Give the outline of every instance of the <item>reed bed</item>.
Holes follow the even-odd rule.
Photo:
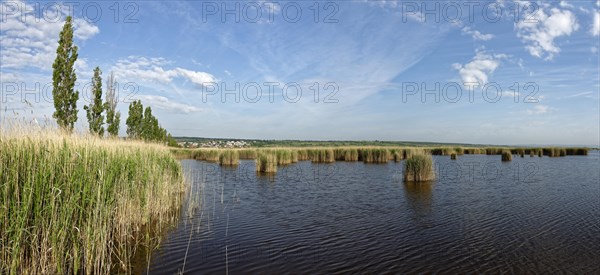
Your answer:
[[[310,158],[311,161],[317,163],[331,163],[335,162],[335,154],[333,150],[334,149],[327,148],[323,148],[325,149],[314,149],[308,150],[308,154]]]
[[[257,155],[257,151],[254,149],[242,149],[238,150],[239,159],[256,159]]]
[[[386,163],[389,161],[390,157],[390,153],[387,149],[383,148],[367,148],[365,149],[361,149],[359,150],[360,158],[364,163]]]
[[[455,153],[453,153],[450,155],[451,159],[452,160],[456,160],[457,158],[457,154]]]
[[[512,153],[508,150],[504,150],[503,152],[502,150],[501,157],[502,161],[511,161],[512,159]]]
[[[256,163],[256,170],[257,172],[268,173],[276,173],[277,171],[277,156],[271,152],[259,152],[255,161]]]
[[[144,251],[148,260],[150,251],[157,246],[161,235],[155,233],[177,221],[178,210],[185,187],[180,165],[166,146],[114,139],[104,140],[89,136],[68,136],[48,130],[29,131],[25,133],[0,133],[0,274],[96,274],[133,273],[132,259]]]
[[[435,180],[435,175],[433,162],[432,158],[430,154],[420,153],[410,155],[404,162],[404,182],[423,182]]]
[[[310,157],[307,149],[300,149],[296,151],[297,153],[298,162],[299,161],[305,161],[310,160]]]
[[[239,164],[239,155],[238,150],[228,149],[226,150],[222,150],[219,155],[219,164],[223,166],[235,166]]]
[[[354,148],[337,148],[339,149],[335,149],[334,153],[336,162],[337,161],[358,161],[359,157],[358,149]]]
[[[401,160],[406,159],[413,155],[423,154],[436,155],[447,155],[454,159],[461,155],[470,154],[502,155],[505,150],[512,154],[517,154],[523,157],[527,154],[531,156],[541,156],[546,155],[551,157],[555,157],[571,155],[588,155],[588,148],[564,148],[550,147],[542,148],[510,147],[446,147],[347,147],[325,148],[296,148],[292,147],[270,148],[228,149],[198,149],[194,150],[178,149],[171,149],[171,152],[178,158],[184,157],[213,162],[222,163],[223,158],[228,159],[232,153],[229,153],[225,156],[220,156],[227,151],[235,151],[238,155],[238,159],[257,159],[261,153],[268,153],[274,155],[276,160],[276,165],[286,165],[300,161],[311,161],[315,163],[331,163],[337,161],[362,161],[366,163],[386,163],[390,161],[400,162]],[[239,161],[231,160],[231,163],[239,163]],[[225,162],[223,165],[236,165]]]
[[[277,149],[270,152],[275,155],[277,159],[276,163],[278,164],[276,165],[286,165],[297,162],[298,160],[298,155],[297,151],[288,149]]]
[[[195,159],[199,160],[203,160],[205,161],[219,163],[220,153],[221,150],[213,149],[197,149],[199,150],[194,150],[195,154],[194,155]]]
[[[392,160],[395,162],[400,162],[403,158],[403,150],[401,149],[391,149],[390,152],[390,160]]]

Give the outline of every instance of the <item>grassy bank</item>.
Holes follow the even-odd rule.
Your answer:
[[[41,131],[36,133],[0,134],[0,254],[0,274],[71,274],[76,273],[95,274],[132,273],[131,258],[149,257],[148,252],[159,243],[155,233],[176,221],[182,192],[185,188],[180,164],[164,146],[117,140],[106,140],[90,137],[65,136],[55,132]]]

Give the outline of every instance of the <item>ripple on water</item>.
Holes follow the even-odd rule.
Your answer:
[[[433,184],[409,185],[399,181],[401,162],[377,165],[354,162],[338,162],[334,164],[316,164],[301,162],[279,169],[279,174],[269,177],[255,175],[252,169],[220,169],[217,165],[188,160],[183,161],[186,173],[206,173],[193,181],[196,196],[200,199],[201,210],[191,219],[184,218],[152,257],[150,273],[175,273],[181,270],[185,259],[185,273],[213,274],[218,273],[422,273],[426,272],[461,273],[600,273],[600,180],[598,151],[592,151],[589,156],[572,156],[557,158],[515,158],[509,163],[501,163],[498,156],[465,155],[451,163],[448,157],[434,157],[438,170],[438,178]],[[242,161],[241,168],[253,165],[251,161]],[[455,170],[448,174],[448,166]]]

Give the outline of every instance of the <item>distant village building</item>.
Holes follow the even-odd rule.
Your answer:
[[[178,142],[179,145],[184,148],[241,148],[248,147],[251,145],[245,141],[209,141],[204,143],[192,142]]]

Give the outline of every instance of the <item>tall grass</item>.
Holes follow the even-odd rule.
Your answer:
[[[297,151],[288,149],[276,149],[274,150],[268,150],[268,151],[276,156],[277,162],[276,160],[277,165],[286,165],[297,162],[298,160],[298,155]]]
[[[511,161],[512,159],[512,153],[508,150],[503,150],[501,154],[501,157],[502,161]]]
[[[256,172],[271,173],[276,173],[277,171],[277,156],[271,152],[259,152],[256,159]]]
[[[196,153],[194,155],[196,160],[202,160],[210,162],[215,162],[215,163],[219,162],[220,150],[216,149],[198,149],[193,151]]]
[[[225,149],[220,152],[219,157],[219,164],[223,166],[234,166],[239,164],[239,155],[238,150],[230,149]]]
[[[257,151],[254,149],[240,149],[239,151],[238,149],[239,158],[242,159],[256,159],[257,155]]]
[[[335,160],[342,161],[358,161],[359,157],[358,149],[354,148],[338,148],[337,150],[336,148],[334,152],[335,156]]]
[[[435,179],[435,174],[434,170],[432,157],[428,154],[418,153],[419,154],[414,154],[407,158],[404,162],[404,182],[418,182],[431,181]]]
[[[155,232],[176,221],[182,193],[185,189],[180,165],[166,147],[138,142],[114,140],[102,140],[94,137],[68,136],[46,130],[24,134],[0,132],[0,274],[93,274],[132,273],[131,258],[138,257],[142,251],[149,251],[158,244]]]
[[[390,160],[392,160],[395,162],[400,162],[403,158],[403,150],[401,149],[391,149],[390,152]]]
[[[390,157],[390,153],[387,149],[383,148],[365,148],[359,150],[360,156],[360,160],[361,160],[366,163],[386,163],[389,161]]]
[[[308,150],[308,154],[310,158],[311,161],[317,163],[330,163],[335,162],[335,154],[333,150],[334,149],[327,148],[323,148],[325,149],[314,149]]]

